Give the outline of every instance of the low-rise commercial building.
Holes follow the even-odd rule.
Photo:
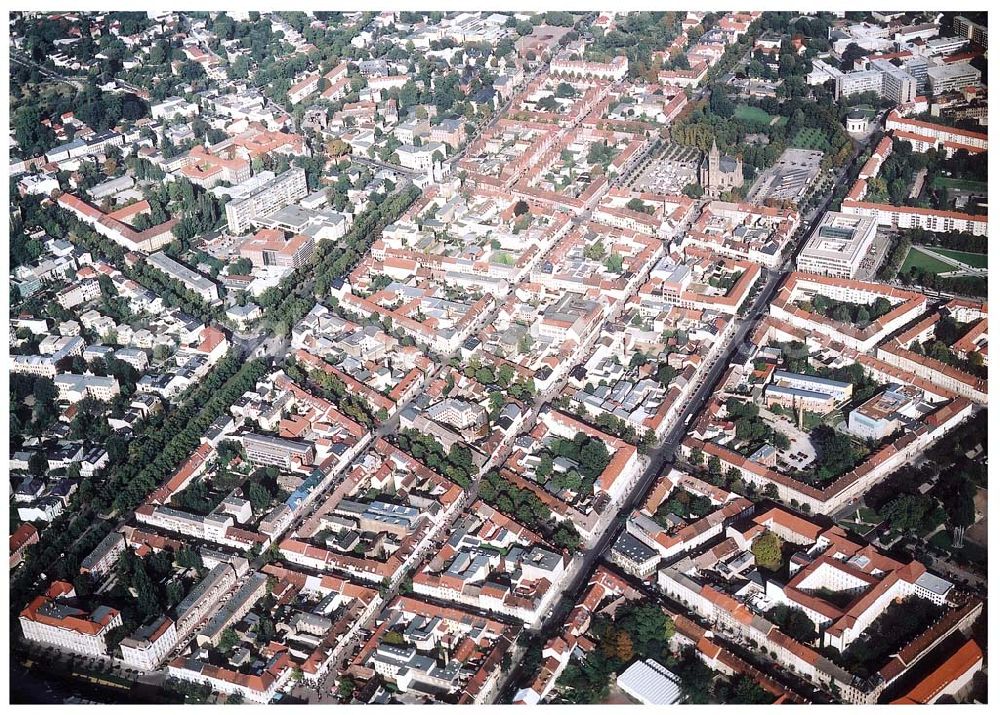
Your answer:
[[[249,460],[255,464],[272,465],[288,469],[299,468],[312,464],[314,449],[311,444],[266,435],[252,434],[245,434],[241,438]]]
[[[647,659],[643,661],[637,661],[616,677],[616,684],[627,694],[645,705],[652,705],[661,706],[672,705],[680,701],[682,691],[679,677],[654,660]]]

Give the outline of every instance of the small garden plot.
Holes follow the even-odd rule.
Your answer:
[[[792,146],[805,149],[824,151],[828,151],[830,147],[827,139],[819,129],[811,128],[803,128],[797,132],[792,142]]]
[[[515,264],[515,260],[512,254],[504,251],[494,251],[490,257],[490,262],[498,265],[511,266]]]
[[[869,534],[884,521],[872,508],[862,506],[839,522],[839,525],[856,533],[861,536],[865,537]]]
[[[930,543],[933,547],[944,550],[949,549],[952,545],[953,538],[947,530],[939,530],[930,538]]]

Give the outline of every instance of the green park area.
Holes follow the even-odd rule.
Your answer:
[[[969,252],[940,248],[933,248],[933,252],[961,262],[973,268],[988,268],[988,258],[986,254]]]
[[[954,267],[947,264],[946,263],[911,247],[899,271],[902,275],[908,273],[910,269],[915,267],[936,274],[954,271]]]
[[[760,124],[766,126],[770,124],[773,117],[763,110],[759,108],[746,105],[739,105],[734,114],[734,118],[741,120]]]

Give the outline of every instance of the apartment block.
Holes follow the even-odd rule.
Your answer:
[[[953,24],[953,28],[957,35],[968,39],[980,45],[984,48],[987,48],[988,34],[988,27],[975,22],[962,15],[954,17]]]
[[[81,573],[86,573],[96,577],[105,576],[114,566],[126,547],[125,535],[118,531],[111,531],[95,548],[92,552],[83,559],[80,566]]]
[[[59,338],[55,343],[55,350],[49,354],[31,355],[10,355],[9,372],[17,374],[26,374],[54,378],[59,370],[59,364],[68,357],[81,355],[85,346],[83,339],[77,336]]]
[[[174,240],[172,230],[178,221],[176,217],[163,223],[141,231],[136,230],[111,215],[105,214],[95,207],[69,193],[64,193],[56,200],[60,206],[74,214],[77,218],[91,226],[97,232],[129,250],[137,250],[147,252],[155,251]]]
[[[120,642],[123,661],[132,667],[148,671],[156,670],[178,641],[177,631],[175,622],[167,616],[161,616],[152,622],[141,627]]]
[[[192,102],[188,102],[180,97],[174,96],[168,98],[162,102],[150,106],[150,117],[155,120],[172,119],[177,117],[186,118],[191,118],[198,115],[200,111],[199,104]]]
[[[186,288],[195,293],[208,302],[214,302],[219,300],[218,286],[210,279],[178,262],[161,252],[156,252],[147,258],[148,263],[158,270],[182,284]]]
[[[845,199],[842,203],[842,212],[846,214],[874,219],[878,225],[903,229],[918,228],[933,232],[961,232],[979,236],[987,235],[988,219],[986,215],[971,215],[960,212],[916,207],[901,207],[888,204],[877,204]]]
[[[623,56],[617,56],[609,63],[590,62],[558,57],[552,60],[550,64],[550,71],[554,74],[560,74],[580,78],[591,78],[615,81],[622,81],[628,74],[628,59]]]
[[[72,600],[77,596],[72,584],[62,581],[54,581],[44,595],[37,596],[20,614],[20,623],[23,635],[26,639],[87,655],[102,656],[107,654],[106,636],[112,630],[122,624],[122,616],[116,609],[101,605],[89,613],[73,605]]]
[[[268,579],[264,573],[254,572],[232,595],[221,609],[217,611],[204,627],[197,635],[197,640],[200,645],[210,644],[214,646],[218,644],[225,629],[242,618],[265,593]]]
[[[917,94],[918,80],[905,69],[883,59],[876,59],[871,62],[869,69],[835,75],[834,95],[836,99],[866,92],[875,92],[881,97],[898,103],[913,102]]]
[[[254,218],[260,216],[269,216],[280,209],[305,197],[308,193],[305,170],[296,166],[264,183],[243,198],[233,200],[226,204],[226,214],[229,231],[234,234],[242,234],[250,228]]]
[[[55,376],[54,381],[59,393],[59,399],[73,403],[77,402],[88,396],[100,401],[109,401],[119,394],[120,389],[117,379],[113,377],[83,374],[83,375],[66,373]]]
[[[248,573],[249,563],[241,557],[236,557],[232,563],[220,563],[213,567],[205,577],[187,595],[177,606],[175,610],[177,617],[177,628],[181,637],[189,633],[197,624],[201,622],[237,582],[238,578]]]
[[[917,95],[918,87],[918,79],[902,67],[898,67],[888,60],[876,59],[871,62],[871,67],[881,73],[882,81],[881,96],[894,102],[901,104],[914,101]],[[912,69],[917,70],[916,65]]]

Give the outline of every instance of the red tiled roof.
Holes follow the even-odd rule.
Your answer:
[[[46,595],[37,596],[20,614],[21,618],[54,627],[75,631],[84,635],[97,636],[104,630],[119,613],[116,609],[108,607],[100,609],[101,615],[99,620],[93,620],[93,614],[89,614],[79,609],[68,609],[65,613],[58,616],[53,616],[46,612],[46,607],[58,598],[73,593],[73,587],[66,582],[56,581],[50,587]]]
[[[34,536],[34,541],[37,541],[38,531],[34,525],[26,523],[22,523],[10,537],[10,552],[13,553],[19,550],[31,541]]]
[[[933,702],[944,688],[974,668],[978,669],[983,659],[983,653],[977,642],[969,640],[905,695],[893,701],[893,704],[927,704]]]

